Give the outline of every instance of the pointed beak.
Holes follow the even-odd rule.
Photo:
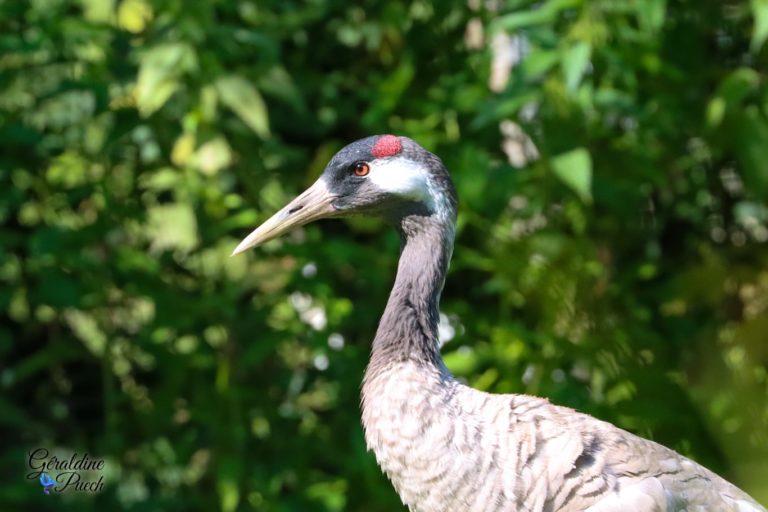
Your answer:
[[[327,186],[322,179],[318,179],[314,184],[253,231],[244,239],[240,243],[233,252],[232,256],[239,254],[250,248],[260,245],[281,235],[294,228],[322,218],[332,217],[337,212],[332,203],[337,196],[329,191]]]

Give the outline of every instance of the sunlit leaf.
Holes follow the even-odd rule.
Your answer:
[[[740,68],[729,74],[720,84],[715,95],[710,101],[707,106],[707,123],[712,127],[719,126],[728,111],[736,107],[751,93],[756,90],[760,82],[760,78],[757,72],[749,68]]]
[[[338,512],[344,510],[346,503],[346,495],[348,485],[346,481],[341,479],[334,481],[317,483],[310,486],[306,489],[307,496],[312,500],[323,504],[323,509],[333,512]]]
[[[83,7],[84,17],[91,22],[101,23],[109,21],[114,17],[114,4],[116,0],[80,0]]]
[[[83,311],[73,309],[69,309],[65,312],[64,317],[75,335],[79,338],[92,354],[99,356],[103,355],[106,347],[106,335],[100,327],[96,319],[90,314]]]
[[[519,29],[553,22],[561,11],[581,5],[583,0],[550,0],[536,8],[529,9],[502,16],[493,22],[493,28],[514,31]]]
[[[177,249],[183,251],[187,251],[195,247],[198,241],[196,217],[191,207],[187,204],[170,204],[152,207],[148,212],[148,223],[147,228],[148,236],[151,242],[151,249],[156,252],[171,249]]]
[[[144,175],[140,181],[140,186],[143,188],[158,191],[167,190],[177,186],[183,178],[177,170],[170,168],[162,168],[153,173]]]
[[[218,494],[220,507],[223,512],[232,512],[237,509],[241,498],[238,482],[242,477],[244,461],[233,454],[224,452],[226,453],[219,454],[218,467],[216,478],[216,487]]]
[[[752,35],[751,46],[752,52],[758,52],[761,48],[768,37],[768,0],[751,0],[751,6],[754,19],[754,25]]]
[[[718,88],[717,95],[725,100],[727,104],[733,106],[741,101],[752,91],[756,89],[760,82],[760,76],[755,70],[748,68],[741,68],[732,72],[723,80]]]
[[[565,184],[569,187],[584,201],[588,203],[592,200],[591,192],[592,178],[592,160],[589,152],[584,148],[578,148],[551,158],[551,166],[556,176]]]
[[[232,153],[229,145],[223,137],[217,137],[205,143],[191,156],[190,163],[195,167],[205,174],[211,175],[228,166],[232,161]]]
[[[153,10],[151,5],[145,0],[121,0],[118,7],[117,16],[118,25],[125,30],[134,33],[138,33],[142,32],[153,17]],[[110,5],[110,1],[100,0],[102,4]],[[89,0],[89,4],[95,4],[97,0]]]
[[[184,133],[178,137],[173,147],[171,154],[171,161],[178,166],[182,166],[187,163],[194,152],[195,146],[195,136],[190,133]]]
[[[270,132],[267,108],[258,90],[244,78],[238,75],[228,75],[217,80],[215,85],[222,102],[236,113],[241,119],[248,126],[259,136],[263,138],[268,137]]]
[[[469,375],[474,371],[478,363],[476,351],[468,350],[463,350],[459,349],[444,354],[444,361],[449,369],[456,375]]]
[[[179,79],[184,72],[193,69],[196,65],[196,57],[192,48],[184,43],[170,43],[157,46],[144,53],[141,60],[136,90],[136,100],[140,113],[144,116],[148,116],[163,106],[180,85]]]
[[[707,124],[712,127],[720,125],[725,115],[727,107],[727,103],[723,98],[718,96],[708,102],[706,114]]]
[[[663,25],[665,18],[667,0],[644,0],[644,1],[636,3],[636,7],[640,24],[644,29],[650,32],[657,32]]]
[[[589,62],[591,50],[590,44],[586,42],[579,42],[564,50],[561,57],[561,65],[564,74],[566,87],[571,92],[575,90],[580,83]]]
[[[521,63],[521,68],[524,74],[529,77],[536,77],[547,72],[561,60],[561,56],[557,51],[551,50],[538,50],[530,53]]]

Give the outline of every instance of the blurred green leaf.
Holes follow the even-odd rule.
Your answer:
[[[727,111],[737,107],[748,95],[756,90],[760,81],[760,77],[756,71],[748,68],[741,68],[732,72],[721,82],[716,93],[715,97],[711,99],[707,107],[707,121],[710,126],[715,127],[720,125]]]
[[[526,76],[535,78],[548,71],[560,61],[563,61],[560,55],[557,51],[551,50],[536,50],[531,53],[521,64],[523,71]]]
[[[586,70],[588,65],[591,52],[590,44],[586,42],[578,42],[563,51],[561,59],[561,64],[565,80],[566,88],[571,92],[575,91],[579,85]]]
[[[640,24],[642,28],[652,33],[656,33],[662,28],[665,18],[667,0],[644,0],[646,1],[636,3],[636,8],[638,11]]]
[[[185,71],[191,71],[197,65],[194,50],[188,45],[184,43],[166,43],[154,47],[145,52],[141,57],[138,78],[136,88],[136,100],[140,113],[144,116],[148,116],[161,108],[180,86],[180,78]]]
[[[723,98],[729,106],[735,106],[745,98],[748,94],[756,89],[760,82],[760,76],[755,70],[748,68],[740,68],[729,74],[722,82],[718,88],[717,95]]]
[[[575,7],[582,4],[582,0],[549,0],[535,8],[504,15],[494,20],[493,24],[496,29],[501,29],[509,31],[513,31],[524,28],[554,22],[556,18],[562,10]]]
[[[751,42],[751,50],[756,53],[761,49],[765,41],[768,37],[768,0],[750,0],[751,7],[754,20],[754,24]]]
[[[237,509],[240,500],[238,487],[236,482],[228,478],[221,477],[218,482],[218,490],[220,498],[221,508],[224,512],[231,512]]]
[[[217,137],[200,146],[190,158],[191,164],[205,174],[212,175],[231,164],[232,160],[232,153],[229,145],[223,137]]]
[[[735,144],[743,167],[744,180],[750,191],[754,193],[764,201],[768,198],[768,167],[766,163],[766,148],[768,148],[768,122],[757,108],[748,108],[736,121],[737,128]]]
[[[721,124],[725,115],[727,108],[727,104],[724,98],[718,96],[711,99],[707,107],[706,115],[707,123],[710,127],[716,127]]]
[[[555,174],[563,183],[569,187],[585,202],[590,203],[592,200],[591,190],[592,184],[592,160],[589,152],[584,148],[578,148],[559,155],[552,158],[550,163]]]
[[[149,209],[148,214],[147,234],[151,242],[152,251],[161,251],[169,249],[176,249],[187,252],[197,246],[198,242],[196,218],[192,208],[186,204],[170,204],[156,206]]]
[[[86,346],[95,356],[103,356],[106,346],[106,337],[93,316],[85,312],[73,309],[70,309],[65,312],[65,317],[74,333]]]
[[[314,484],[307,488],[306,492],[310,499],[317,501],[323,504],[323,509],[333,512],[345,510],[346,500],[345,496],[347,488],[347,482],[343,480],[338,480],[331,482],[323,482]]]
[[[144,0],[121,0],[117,12],[117,21],[120,27],[132,33],[139,33],[143,31],[148,23],[153,18],[153,12],[151,4]],[[108,5],[113,2],[110,0],[88,0],[88,4],[92,5],[99,3]],[[94,5],[91,10],[96,10]]]
[[[260,137],[267,138],[270,132],[267,108],[261,96],[254,86],[242,77],[238,75],[229,75],[220,78],[215,82],[216,89],[222,102],[236,113],[241,119],[248,126]]]

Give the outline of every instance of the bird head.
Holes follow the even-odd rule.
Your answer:
[[[451,180],[440,159],[409,138],[390,135],[380,135],[358,140],[341,149],[330,161],[322,174],[315,183],[248,235],[234,250],[233,255],[264,243],[285,233],[294,228],[322,218],[340,217],[359,214],[381,217],[395,222],[409,215],[431,216],[436,214],[453,221],[456,208],[456,196]]]

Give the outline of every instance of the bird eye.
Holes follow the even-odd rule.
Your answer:
[[[355,175],[360,177],[367,176],[370,171],[369,165],[365,162],[358,162],[353,165],[353,171]]]

